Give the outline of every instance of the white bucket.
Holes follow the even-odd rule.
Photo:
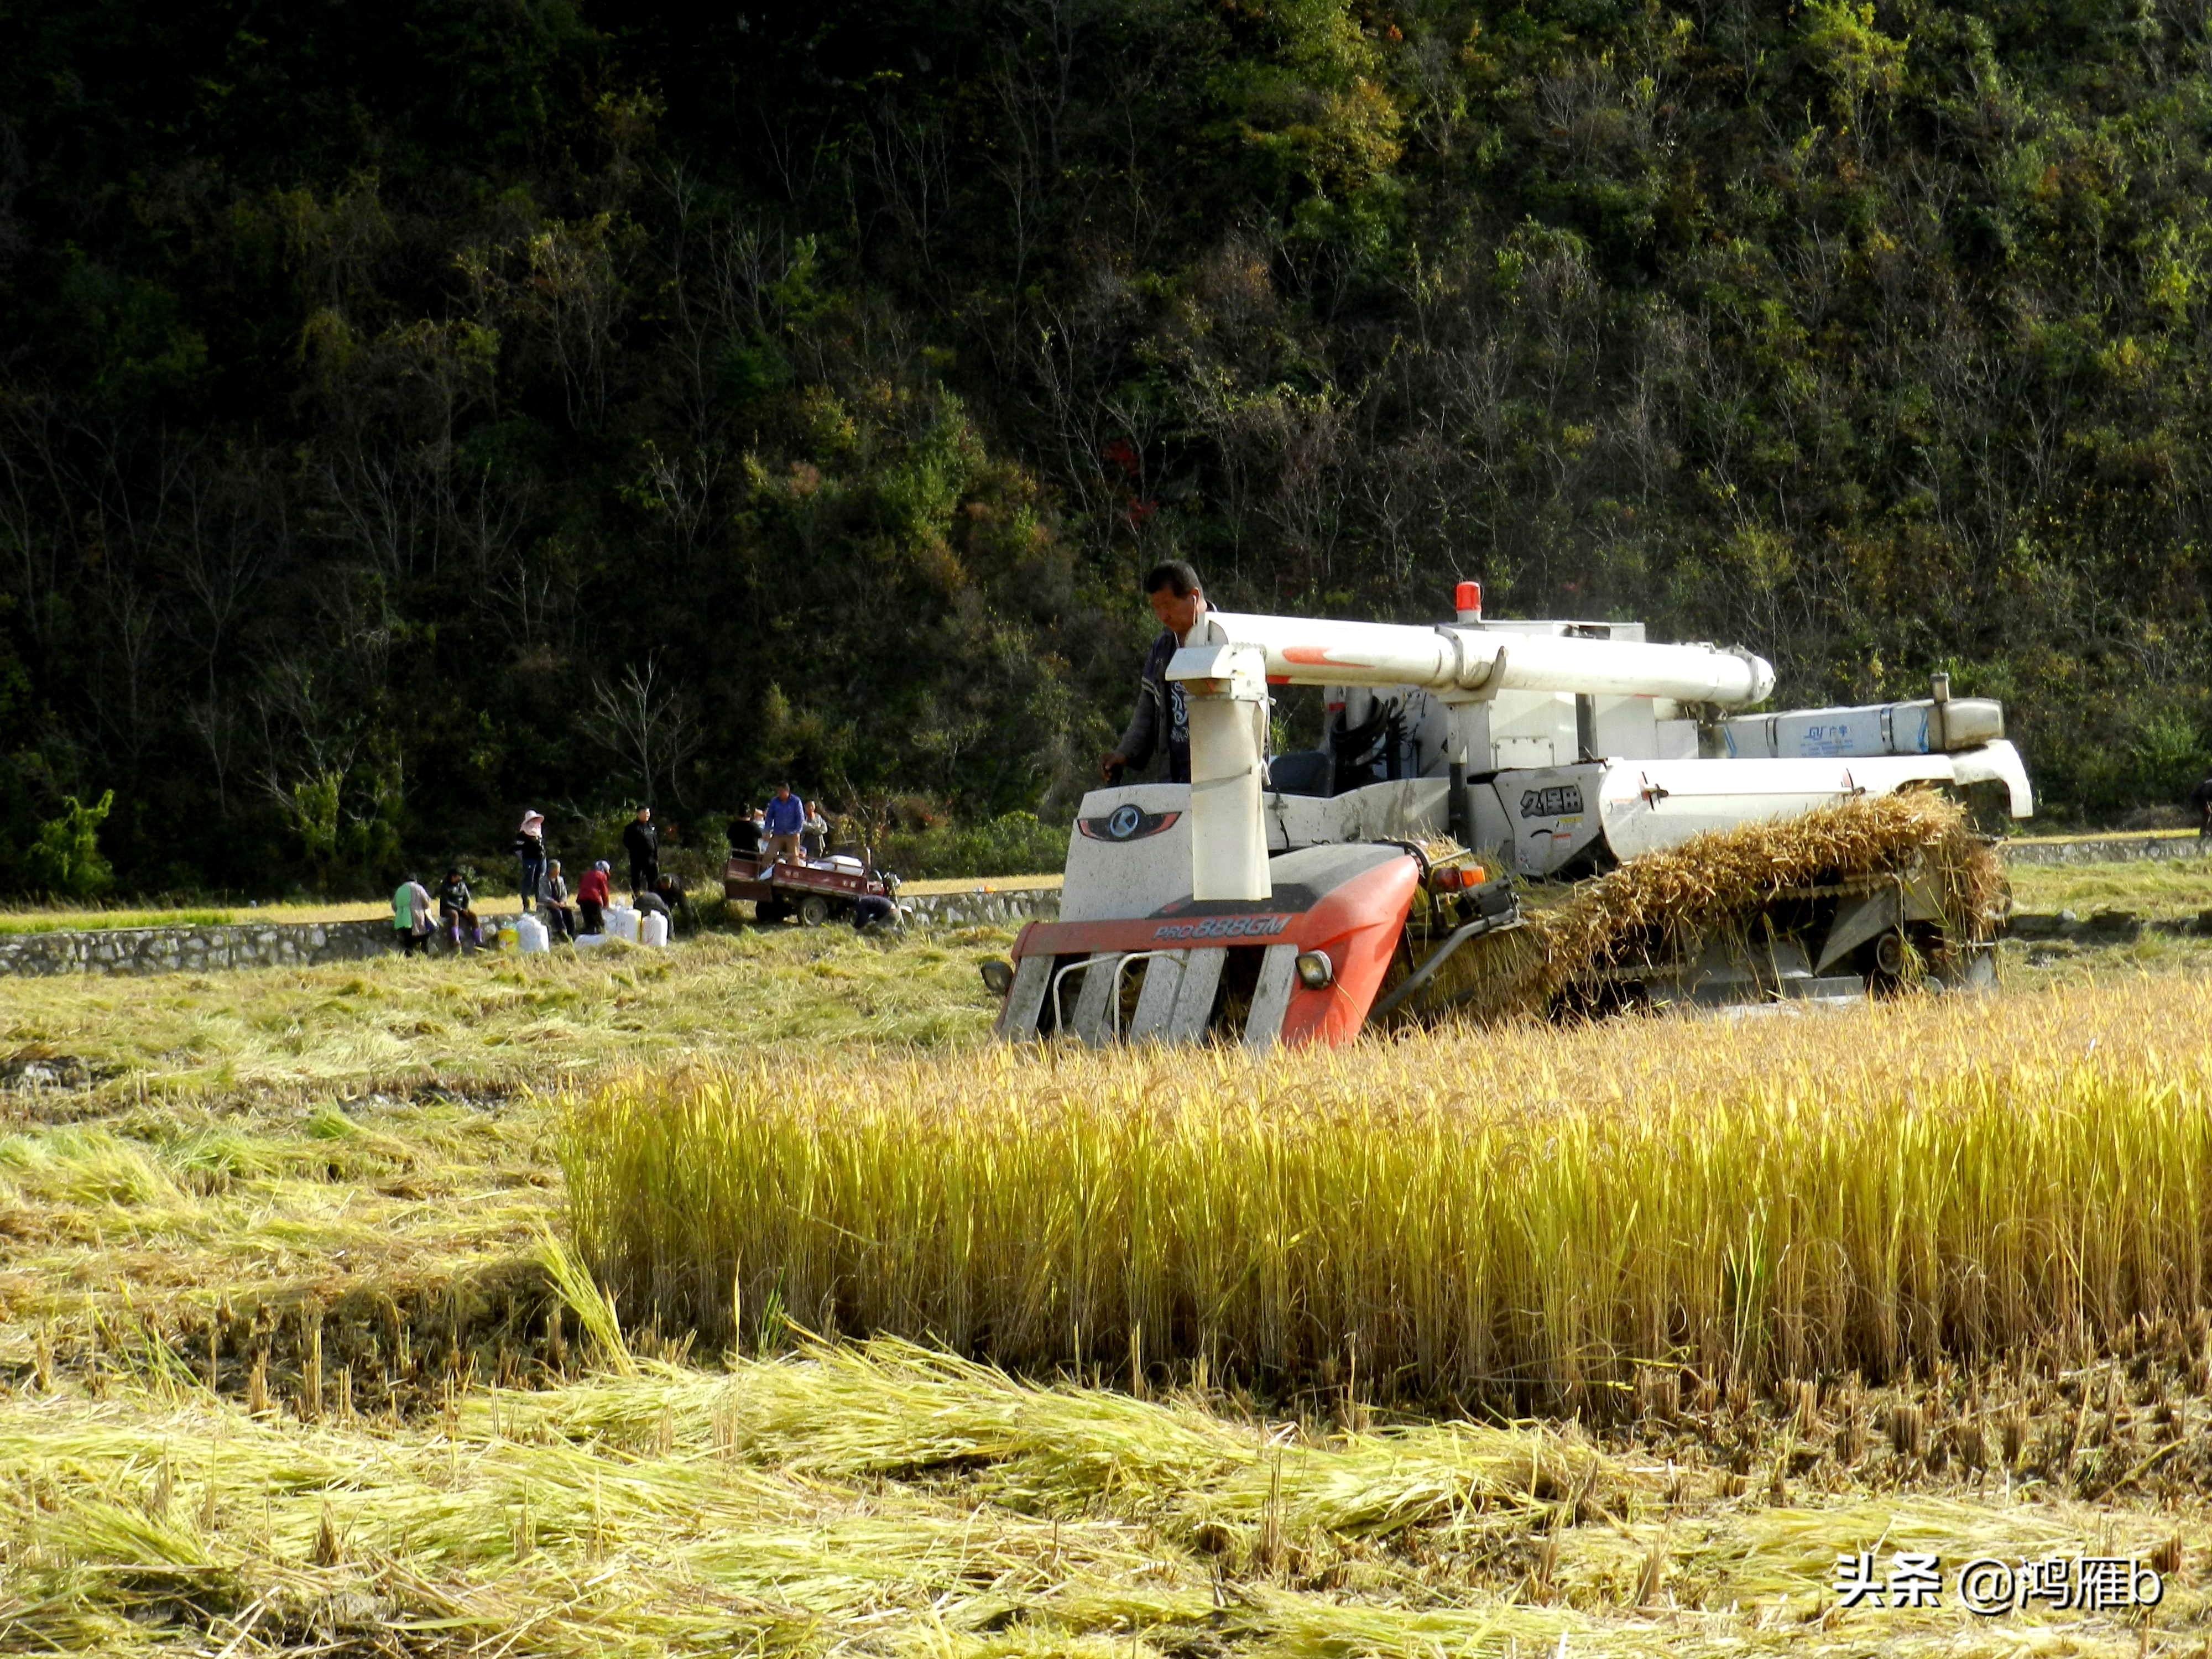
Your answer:
[[[544,953],[550,948],[550,934],[545,924],[536,916],[526,915],[518,919],[515,927],[520,950],[525,953]]]
[[[642,917],[641,943],[649,947],[665,947],[669,942],[669,917],[657,914],[647,914]]]

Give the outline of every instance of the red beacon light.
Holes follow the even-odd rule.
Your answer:
[[[1480,583],[1474,580],[1462,580],[1456,584],[1455,590],[1455,604],[1458,621],[1462,623],[1480,623],[1482,620],[1482,599]]]

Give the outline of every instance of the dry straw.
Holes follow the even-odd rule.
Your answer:
[[[1735,939],[1756,946],[1759,913],[1802,894],[1862,891],[1886,880],[1920,880],[1929,887],[1947,920],[1948,944],[1990,938],[2004,911],[2005,884],[2002,861],[1972,829],[1958,804],[1931,793],[1915,792],[1845,803],[1786,819],[1710,832],[1676,848],[1641,857],[1574,890],[1560,902],[1532,909],[1524,927],[1497,934],[1452,959],[1426,1002],[1487,1019],[1539,1012],[1577,993],[1594,994],[1607,970],[1654,968],[1689,962],[1709,945]]]
[[[1565,1032],[1528,1024],[1255,1060],[1215,1050],[775,1059],[629,1079],[571,1104],[562,1136],[574,1240],[629,1320],[699,1331],[710,1343],[775,1335],[784,1316],[821,1332],[893,1332],[1028,1369],[1204,1360],[1215,1372],[1297,1384],[1350,1382],[1409,1398],[1560,1402],[1590,1410],[1627,1399],[1638,1363],[1661,1359],[1755,1381],[1857,1368],[1874,1375],[2036,1340],[2073,1342],[2203,1304],[2212,1235],[2212,987],[2168,980],[2008,999],[1911,999],[1825,1016],[1733,1022],[1645,1018]]]
[[[0,1651],[118,1655],[722,1656],[749,1653],[932,1656],[1240,1654],[1253,1659],[1410,1659],[1504,1654],[2008,1653],[2060,1641],[2074,1654],[2166,1650],[2203,1622],[2203,1592],[2177,1578],[2140,1630],[2039,1607],[1992,1626],[1957,1609],[1862,1608],[1820,1623],[1839,1550],[2149,1553],[2176,1524],[2163,1507],[1906,1492],[1778,1509],[1731,1497],[1726,1474],[1599,1449],[1571,1431],[1433,1422],[1319,1439],[1291,1424],[1221,1415],[1195,1401],[1025,1386],[999,1372],[890,1342],[737,1364],[724,1376],[659,1363],[542,1391],[471,1391],[422,1422],[301,1422],[249,1413],[174,1376],[112,1378],[100,1397],[0,1395]]]

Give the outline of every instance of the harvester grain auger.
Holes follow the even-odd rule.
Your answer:
[[[1170,663],[1188,709],[1193,782],[1105,787],[1085,796],[1071,836],[1059,919],[1025,927],[1007,963],[986,969],[1005,1000],[995,1029],[1009,1040],[1068,1034],[1085,1041],[1230,1039],[1255,1046],[1347,1041],[1369,1024],[1421,1016],[1856,995],[1888,983],[1981,981],[2004,898],[1995,861],[1968,822],[2033,812],[2030,784],[1994,701],[1951,698],[1943,676],[1922,701],[1748,715],[1774,684],[1770,664],[1743,650],[1647,641],[1641,623],[1483,620],[1479,588],[1465,583],[1455,623],[1434,628],[1205,612]],[[1329,716],[1324,749],[1267,757],[1270,685],[1321,684]],[[1530,883],[1558,884],[1548,904],[1525,897]]]

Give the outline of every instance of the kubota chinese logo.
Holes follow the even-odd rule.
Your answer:
[[[1132,803],[1126,802],[1104,817],[1079,819],[1079,829],[1085,837],[1116,842],[1127,842],[1158,834],[1171,826],[1181,816],[1180,812],[1147,813]]]
[[[1520,816],[1524,818],[1551,817],[1584,812],[1584,803],[1579,784],[1570,784],[1524,791],[1520,802]]]

